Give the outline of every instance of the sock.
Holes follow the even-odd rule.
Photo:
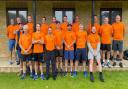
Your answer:
[[[37,73],[34,74],[37,75]]]

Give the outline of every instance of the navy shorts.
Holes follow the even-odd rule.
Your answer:
[[[22,58],[21,61],[32,61],[32,55],[30,54],[22,54]]]
[[[12,51],[15,47],[15,40],[14,39],[10,39],[9,42],[9,51]]]
[[[74,58],[74,50],[65,50],[64,53],[64,58],[67,60],[73,60]]]
[[[87,58],[87,53],[86,48],[77,48],[75,54],[75,59],[78,60],[83,59],[81,60],[86,60]]]
[[[111,51],[111,44],[101,44],[101,50],[106,51]]]
[[[43,53],[33,53],[33,61],[38,62],[44,62],[43,55]]]
[[[114,51],[118,51],[122,52],[123,50],[123,41],[122,40],[118,41],[117,40],[113,40],[113,43],[112,48]]]
[[[56,57],[63,57],[63,50],[56,50],[55,55],[56,53]]]

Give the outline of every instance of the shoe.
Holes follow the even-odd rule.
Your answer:
[[[44,74],[42,74],[41,77],[42,80],[46,79],[44,78]]]
[[[37,80],[38,79],[38,75],[36,73],[34,76],[34,80]]]
[[[24,78],[25,80],[26,74],[22,74],[21,79],[23,80]]]
[[[90,81],[93,82],[94,82],[94,78],[93,74],[90,74]]]
[[[67,72],[64,72],[64,76],[66,77],[67,76]]]
[[[107,62],[107,65],[110,69],[112,67],[110,62]]]
[[[114,61],[113,66],[116,66],[116,62],[115,63]]]
[[[60,75],[63,76],[63,71],[64,70],[60,69]]]
[[[30,78],[33,78],[33,73],[30,73]]]
[[[56,76],[53,76],[53,80],[56,80]]]
[[[72,70],[70,73],[71,78],[72,77],[74,76]]]
[[[46,76],[46,80],[49,80],[49,76]]]
[[[103,74],[101,73],[100,72],[99,77],[100,81],[103,82],[104,82]]]
[[[121,61],[119,64],[120,68],[123,68],[123,63]]]
[[[9,64],[12,65],[13,63],[13,61],[11,60],[9,60]]]
[[[20,63],[21,62],[17,61],[17,65],[20,65]]]
[[[77,75],[77,71],[74,71],[73,73],[73,77],[76,77]]]
[[[88,74],[87,71],[84,71],[84,77],[87,77]]]
[[[105,63],[103,61],[102,66],[103,67],[105,67]]]

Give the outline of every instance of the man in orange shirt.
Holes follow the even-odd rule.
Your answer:
[[[31,61],[32,57],[31,55],[32,51],[32,48],[31,50],[32,46],[32,38],[30,34],[28,32],[28,25],[24,25],[23,28],[24,33],[20,36],[19,43],[21,50],[22,57],[21,61],[23,62],[23,73],[21,77],[21,79],[24,79],[26,76],[26,63],[28,60],[30,69],[31,74],[30,72],[30,77],[33,77],[32,70],[32,61],[31,63],[32,59]]]
[[[98,64],[99,70],[99,78],[101,82],[104,82],[104,80],[102,72],[102,68],[100,58],[101,60],[100,51],[100,38],[98,34],[96,32],[96,28],[94,27],[92,27],[92,31],[89,35],[87,41],[88,48],[89,50],[88,54],[89,64],[90,77],[90,81],[93,82],[94,82],[93,72],[93,68],[94,60],[96,60]]]
[[[32,16],[28,16],[27,20],[28,18],[28,24],[27,22],[28,28],[28,33],[32,35],[33,31],[34,33],[34,28],[32,20]]]
[[[75,22],[73,23],[72,28],[73,32],[77,33],[76,32],[80,29],[79,28],[80,23],[79,16],[76,16],[75,18]]]
[[[55,39],[56,47],[56,68],[57,68],[56,72],[58,73],[59,65],[60,63],[60,73],[62,76],[63,72],[63,65],[62,61],[63,55],[63,34],[60,28],[60,22],[58,21],[55,23],[57,24],[57,28],[54,32]]]
[[[15,47],[15,36],[16,36],[14,32],[15,32],[15,30],[14,19],[10,19],[10,25],[8,25],[7,30],[7,36],[9,40],[9,45],[10,57],[9,64],[13,64],[12,57],[13,52]]]
[[[80,61],[81,57],[83,61],[84,73],[84,77],[88,76],[87,75],[87,72],[85,68],[86,66],[87,54],[86,45],[87,37],[87,33],[88,32],[84,31],[84,27],[81,23],[79,26],[79,29],[76,33],[76,47],[75,58],[76,56],[75,60],[76,58],[75,62],[75,66],[74,77],[77,76],[77,71],[79,59]]]
[[[74,45],[76,38],[75,39],[75,34],[72,30],[72,25],[70,24],[68,24],[68,31],[65,33],[64,38],[65,49],[64,53],[65,63],[65,74],[63,75],[67,76],[68,60],[70,60],[70,68],[71,76],[73,76],[73,67],[74,53]]]
[[[114,52],[113,58],[114,56],[114,61],[113,66],[117,65],[116,64],[117,54],[118,56],[117,52],[119,52],[119,58],[120,62],[119,65],[122,69],[123,65],[122,63],[123,55],[123,41],[125,33],[125,27],[123,23],[121,21],[121,17],[118,15],[117,14],[115,21],[116,22],[112,24],[113,30],[113,43],[112,48]]]
[[[41,28],[41,32],[45,35],[47,34],[48,30],[48,24],[46,22],[46,17],[43,17],[42,20]]]
[[[61,25],[61,29],[63,34],[65,34],[65,33],[67,30],[68,21],[67,20],[67,16],[64,16],[63,19],[63,23]]]
[[[34,44],[33,51],[34,63],[35,61],[34,65],[35,63],[35,72],[34,79],[35,81],[38,77],[38,62],[40,66],[39,68],[40,68],[41,75],[41,79],[44,80],[43,67],[43,63],[42,65],[43,61],[43,51],[44,53],[43,47],[44,41],[44,37],[43,32],[42,34],[40,30],[41,26],[40,24],[36,24],[36,33],[35,31],[32,35],[32,43]]]
[[[98,33],[99,35],[100,25],[98,22],[98,18],[97,15],[94,15],[94,25],[96,28],[96,33]],[[91,33],[92,25],[90,23],[87,28],[88,35],[89,34]]]
[[[48,28],[48,33],[45,37],[45,41],[46,51],[46,80],[48,80],[50,76],[50,63],[52,66],[52,72],[53,80],[56,80],[56,66],[55,53],[55,38],[52,32],[52,28]]]
[[[102,66],[104,67],[108,67],[106,66],[111,67],[110,60],[111,44],[112,32],[113,31],[112,27],[109,23],[109,18],[107,17],[104,18],[104,23],[100,28],[101,44],[101,48],[102,54],[103,63]],[[105,54],[107,51],[107,60],[105,60]]]
[[[48,26],[52,29],[53,33],[55,29],[56,31],[57,26],[56,25],[56,17],[53,17],[52,19],[52,23]]]

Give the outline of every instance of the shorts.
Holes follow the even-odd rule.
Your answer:
[[[106,51],[111,51],[111,44],[101,44],[101,50]]]
[[[77,48],[75,54],[75,58],[76,60],[80,60],[82,57],[82,60],[86,60],[87,58],[87,53],[86,48]]]
[[[56,50],[56,57],[63,57],[63,50]]]
[[[70,51],[72,50],[65,50],[64,53],[64,58],[67,60],[73,60],[74,58],[74,50]]]
[[[43,55],[43,53],[33,53],[33,61],[38,62],[44,62]]]
[[[117,40],[113,40],[113,43],[112,48],[115,52],[116,51],[122,52],[123,50],[123,41],[122,40],[118,41]]]
[[[98,52],[97,56],[94,56],[92,52],[89,51],[88,53],[88,57],[89,61],[91,59],[95,60],[93,59],[97,60],[100,60],[101,58],[100,52]]]
[[[15,47],[15,40],[14,39],[10,39],[9,42],[9,51],[12,51]]]
[[[22,54],[22,58],[21,61],[32,61],[32,55],[30,54]]]

